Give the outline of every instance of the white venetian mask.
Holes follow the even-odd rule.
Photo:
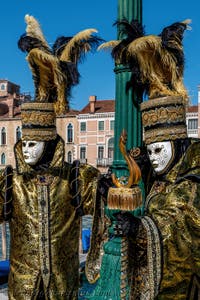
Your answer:
[[[172,145],[170,141],[167,141],[163,142],[158,142],[150,144],[147,147],[147,149],[150,161],[156,173],[161,173],[168,167],[171,162],[173,152],[172,149]]]
[[[25,162],[30,165],[35,165],[39,160],[44,150],[45,142],[41,141],[42,142],[36,141],[22,141],[22,150]]]

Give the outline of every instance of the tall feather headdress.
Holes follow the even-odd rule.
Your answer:
[[[60,115],[69,110],[69,99],[71,95],[71,88],[79,83],[80,75],[78,71],[78,63],[82,62],[89,51],[94,51],[100,43],[102,39],[95,35],[98,31],[95,29],[87,29],[82,31],[71,37],[64,37],[64,36],[57,38],[52,47],[49,46],[44,36],[39,23],[33,16],[26,15],[25,20],[27,24],[26,33],[21,36],[18,42],[18,46],[22,51],[27,53],[27,61],[32,72],[35,88],[35,97],[33,103],[24,103],[22,106],[22,130],[24,139],[41,140],[48,140],[56,137],[55,123],[55,115]],[[49,115],[44,115],[46,111]]]
[[[188,19],[181,22],[176,22],[169,26],[165,27],[159,35],[145,35],[142,26],[136,19],[129,23],[127,19],[124,19],[115,23],[119,26],[119,32],[122,37],[121,40],[113,41],[102,44],[98,49],[112,49],[111,54],[117,64],[122,64],[128,66],[131,72],[130,80],[127,84],[127,89],[132,88],[137,97],[137,104],[143,99],[143,95],[147,93],[148,100],[140,104],[144,136],[144,140],[146,144],[178,139],[187,137],[186,114],[186,106],[188,97],[186,89],[183,83],[184,59],[183,45],[182,42],[184,31],[190,29],[189,24],[192,21]]]
[[[25,19],[27,25],[26,30],[26,34],[22,35],[18,42],[18,45],[21,50],[28,53],[26,58],[32,72],[35,85],[35,101],[42,102],[53,102],[54,104],[56,113],[61,114],[69,109],[69,99],[72,86],[78,84],[80,75],[78,71],[78,63],[82,62],[87,52],[95,50],[96,48],[102,40],[102,39],[93,34],[98,32],[96,29],[87,29],[82,31],[71,37],[59,37],[51,48],[48,44],[43,34],[39,22],[32,16],[26,14]]]
[[[184,57],[182,42],[183,34],[186,29],[190,29],[188,24],[192,21],[188,19],[181,22],[177,22],[164,28],[160,35],[145,35],[143,26],[136,20],[132,20],[129,24],[128,19],[124,19],[115,23],[120,29],[121,35],[126,36],[120,40],[108,42],[101,45],[99,49],[111,48],[112,50],[111,54],[117,64],[121,63],[129,66],[132,73],[130,81],[126,86],[131,87],[141,96],[145,93],[151,98],[166,96],[182,96],[185,100],[187,97],[187,92],[183,83]]]

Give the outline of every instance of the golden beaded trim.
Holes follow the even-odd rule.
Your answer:
[[[173,140],[187,137],[187,129],[185,125],[181,125],[177,126],[172,126],[169,128],[161,128],[149,130],[144,133],[144,135],[145,143],[147,144],[169,140]]]
[[[168,123],[172,123],[185,122],[186,117],[185,116],[185,108],[182,106],[176,107],[170,106],[172,107],[162,107],[143,112],[142,117],[143,126],[152,126],[157,124]]]

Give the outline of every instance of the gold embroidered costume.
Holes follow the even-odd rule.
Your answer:
[[[84,58],[86,53],[95,49],[101,39],[93,35],[97,29],[86,29],[71,37],[58,37],[51,48],[48,44],[38,22],[33,16],[26,15],[25,20],[27,24],[26,33],[21,36],[18,42],[18,46],[22,51],[27,53],[27,60],[32,73],[35,86],[35,100],[21,104],[22,134],[22,140],[15,145],[16,170],[12,176],[11,168],[6,168],[5,176],[1,176],[0,182],[2,219],[9,220],[10,224],[11,243],[9,285],[9,300],[15,300],[35,299],[44,300],[78,299],[79,275],[79,249],[80,215],[92,213],[96,195],[98,170],[88,165],[68,164],[64,162],[65,153],[64,148],[64,141],[57,135],[56,124],[56,115],[63,114],[70,109],[68,101],[71,93],[71,88],[79,82],[78,62]]]
[[[17,169],[13,176],[12,216],[10,220],[11,247],[10,260],[11,267],[9,277],[9,300],[36,299],[42,283],[42,288],[45,294],[45,299],[57,300],[62,299],[77,299],[78,295],[79,277],[78,273],[79,265],[79,244],[80,218],[76,213],[76,209],[71,203],[72,198],[69,181],[71,166],[64,162],[64,141],[60,138],[57,144],[53,159],[48,169],[44,172],[35,172],[24,160],[20,142],[16,145],[15,152],[17,164]],[[93,210],[93,202],[95,198],[97,170],[88,165],[80,166],[81,203],[85,214],[90,214]],[[1,212],[4,199],[4,185],[5,179],[1,175]]]
[[[198,299],[200,291],[199,287],[200,269],[200,203],[199,199],[200,195],[200,184],[199,180],[200,168],[200,142],[196,142],[189,147],[186,153],[182,158],[167,175],[165,181],[155,181],[147,198],[147,215],[152,219],[160,234],[160,242],[162,249],[161,280],[158,295],[156,299],[160,299],[164,300],[169,299],[183,300],[188,299]]]

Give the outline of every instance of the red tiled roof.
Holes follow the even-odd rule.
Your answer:
[[[78,115],[80,112],[79,110],[70,109],[65,115],[68,116]]]
[[[95,113],[102,113],[111,112],[115,112],[115,100],[96,100],[95,105]],[[90,103],[88,103],[80,112],[80,114],[86,114],[90,113]]]
[[[198,106],[196,105],[192,106],[188,106],[187,108],[187,112],[190,113],[194,113],[194,112],[198,113]]]

